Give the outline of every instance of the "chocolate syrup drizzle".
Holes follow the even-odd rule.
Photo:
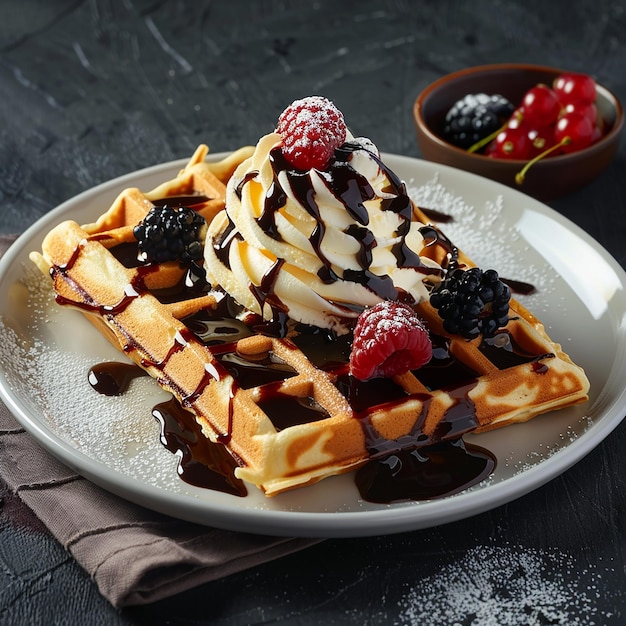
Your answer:
[[[234,471],[237,466],[235,459],[229,454],[225,446],[212,443],[202,432],[193,415],[172,398],[168,401],[158,404],[151,410],[160,425],[160,440],[167,449],[179,456],[178,474],[185,482],[203,488],[207,488],[242,497],[247,496],[247,489],[242,481],[234,477]]]
[[[377,197],[368,180],[349,164],[353,152],[365,149],[356,142],[347,142],[335,151],[335,157],[325,171],[317,172],[327,189],[344,207],[355,223],[349,226],[345,232],[359,243],[358,262],[360,270],[346,270],[339,276],[321,249],[326,228],[315,198],[315,192],[310,172],[294,169],[285,159],[279,146],[274,148],[268,154],[273,173],[273,182],[265,200],[262,212],[257,221],[265,233],[278,241],[282,241],[276,222],[276,214],[288,201],[279,179],[279,175],[284,175],[294,196],[310,216],[314,218],[316,224],[309,238],[312,247],[322,264],[317,276],[325,283],[346,280],[364,285],[380,297],[386,299],[398,299],[399,294],[390,276],[378,276],[369,270],[372,260],[372,249],[377,244],[373,234],[368,228],[369,216],[364,203]],[[402,220],[397,232],[399,241],[391,248],[399,266],[411,268],[424,274],[430,274],[440,271],[425,265],[417,253],[407,246],[406,238],[412,222],[413,206],[403,183],[374,153],[368,153],[385,174],[389,183],[388,193],[394,196],[381,201],[381,210],[397,213]],[[227,254],[225,250],[233,240],[230,236],[232,224],[221,239],[213,244],[221,262],[227,265]],[[254,180],[258,172],[253,171],[248,173],[240,182],[236,190],[241,200],[244,186]]]

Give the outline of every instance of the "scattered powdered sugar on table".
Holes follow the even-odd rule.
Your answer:
[[[422,626],[543,626],[548,624],[562,626],[601,626],[612,616],[597,609],[598,598],[604,596],[603,575],[610,575],[611,569],[607,568],[604,572],[594,566],[581,567],[572,557],[555,550],[541,550],[529,547],[517,546],[494,547],[478,546],[432,575],[421,579],[400,601],[400,614],[397,624],[414,624]]]

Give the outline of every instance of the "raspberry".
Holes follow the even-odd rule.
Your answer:
[[[429,303],[436,309],[443,322],[444,329],[449,333],[458,334],[468,339],[473,339],[481,334],[485,337],[492,337],[498,328],[507,325],[509,317],[510,288],[500,280],[496,271],[491,269],[484,272],[478,268],[463,269],[457,268],[432,290]]]
[[[413,309],[403,303],[384,301],[362,312],[357,321],[354,331],[354,336],[350,358],[350,374],[362,381],[377,377],[391,377],[420,367],[429,362],[432,356],[432,344],[427,330]]]
[[[134,227],[133,233],[138,242],[140,260],[160,263],[177,260],[183,262],[196,261],[201,259],[203,255],[203,240],[207,229],[206,220],[193,209],[185,207],[170,207],[166,205],[153,207],[139,224]]]
[[[277,131],[282,135],[282,152],[287,161],[295,168],[300,170],[317,169],[324,169],[334,155],[334,151],[344,143],[347,131],[342,113],[328,99],[318,96],[313,96],[294,101],[279,117]]]

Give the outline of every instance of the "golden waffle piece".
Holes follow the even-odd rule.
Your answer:
[[[542,323],[517,302],[511,300],[510,321],[494,338],[469,340],[447,334],[436,311],[425,301],[417,307],[433,338],[434,356],[429,365],[394,378],[359,382],[348,374],[349,336],[331,340],[325,333],[296,327],[285,339],[276,339],[249,331],[241,322],[228,318],[228,295],[183,288],[185,270],[176,263],[137,265],[123,247],[136,251],[132,229],[156,202],[184,198],[209,220],[224,206],[224,184],[237,162],[249,154],[248,149],[219,164],[205,164],[206,147],[201,146],[178,176],[148,193],[128,188],[94,224],[82,226],[68,220],[51,230],[43,242],[42,252],[30,256],[41,269],[52,276],[58,302],[79,308],[128,357],[145,370],[194,414],[207,438],[225,445],[238,464],[236,475],[272,495],[353,469],[376,457],[407,445],[424,445],[527,420],[541,413],[586,401],[589,384],[583,372],[547,335]],[[210,339],[214,323],[244,331],[231,341],[206,342],[202,333],[191,331],[204,323]],[[437,243],[429,248],[434,258],[448,255],[447,246]],[[427,224],[427,218],[416,208],[416,218]],[[471,262],[461,254],[459,258],[470,266]]]

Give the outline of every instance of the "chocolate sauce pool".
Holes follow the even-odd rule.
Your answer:
[[[181,407],[177,400],[173,399],[156,405],[152,410],[152,414],[158,421],[161,427],[160,438],[163,445],[171,452],[179,455],[178,475],[186,482],[193,485],[243,497],[247,495],[247,490],[243,482],[235,477],[234,472],[237,464],[224,445],[211,442],[202,432],[193,415]]]
[[[126,392],[132,380],[143,375],[147,375],[146,371],[133,364],[118,362],[104,362],[93,366],[89,371],[88,380],[92,387],[98,392],[104,395],[111,396],[119,396]]]
[[[469,483],[476,484],[487,478],[494,470],[496,463],[494,456],[485,449],[465,443],[462,439],[448,442],[443,442],[419,449],[398,451],[377,462],[370,462],[357,471],[355,480],[361,494],[370,502],[385,504],[410,500],[430,500],[457,493],[468,488],[468,477],[472,477]]]

